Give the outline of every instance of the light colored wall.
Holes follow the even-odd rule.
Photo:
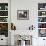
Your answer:
[[[33,46],[41,46],[39,44],[42,44],[42,46],[43,46],[44,44],[43,44],[43,39],[42,38],[38,38],[38,30],[37,30],[37,27],[38,27],[38,18],[37,17],[38,17],[38,3],[45,3],[46,2],[46,0],[11,0],[11,22],[14,23],[15,26],[16,26],[16,29],[18,29],[16,31],[18,30],[19,33],[19,30],[23,30],[24,31],[24,30],[27,30],[29,26],[33,24],[35,26],[35,32],[36,32],[36,34],[33,33],[34,34],[34,36],[37,36],[36,38],[35,37],[32,39],[33,40]],[[25,10],[29,10],[29,20],[17,20],[17,10],[24,10],[25,9]],[[38,44],[38,43],[40,43]],[[42,40],[41,39],[42,39]]]
[[[35,27],[36,30],[38,26],[37,22],[38,24],[38,17],[37,19],[38,13],[38,3],[42,2],[45,3],[46,1],[46,0],[11,0],[11,22],[15,24],[13,25],[15,25],[17,30],[25,30],[29,29],[29,26],[34,25]],[[23,9],[28,10],[29,10],[29,20],[17,20],[17,10],[25,10]]]
[[[37,21],[38,10],[37,12],[38,8],[38,2],[45,2],[46,0],[41,1],[43,0],[11,0],[11,22],[13,22],[16,27],[17,30],[25,30],[29,29],[29,26],[34,25],[36,30],[38,26],[38,24],[37,26],[38,20]],[[17,20],[17,10],[25,10],[23,9],[28,10],[29,10],[29,20]]]
[[[37,1],[35,4],[35,1],[30,0],[32,1],[28,0],[13,0],[15,1],[12,0],[11,3],[11,17],[12,15],[11,19],[12,21],[10,22],[12,22],[16,25],[16,29],[19,30],[26,30],[30,27],[28,26],[35,25],[36,28],[37,26],[36,22],[37,24]],[[29,20],[17,20],[17,10],[29,10]],[[32,4],[32,2],[33,2],[33,3]]]

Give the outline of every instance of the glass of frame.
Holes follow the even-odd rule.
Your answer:
[[[17,20],[29,20],[29,10],[17,10]]]

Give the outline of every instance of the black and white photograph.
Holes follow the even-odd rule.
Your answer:
[[[17,20],[29,20],[29,10],[17,10]]]

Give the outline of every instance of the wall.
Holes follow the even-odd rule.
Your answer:
[[[42,46],[44,46],[44,44],[43,44],[43,38],[38,38],[38,37],[35,37],[35,36],[38,36],[38,30],[37,30],[37,27],[38,27],[38,18],[37,17],[38,17],[38,3],[45,3],[46,2],[46,0],[11,0],[11,22],[14,23],[15,26],[16,26],[16,29],[18,29],[16,31],[18,30],[19,33],[19,30],[27,30],[29,28],[29,26],[33,24],[35,26],[35,32],[36,32],[36,34],[33,33],[34,34],[34,38],[32,40],[33,41],[33,46],[40,46],[39,44],[42,44]],[[29,10],[29,20],[17,20],[17,10],[24,10],[25,9],[25,10]],[[38,44],[38,43],[40,43]]]
[[[25,30],[29,29],[29,26],[34,25],[35,27],[36,30],[38,26],[37,22],[38,24],[38,17],[37,19],[38,13],[38,3],[43,2],[45,3],[46,0],[11,0],[11,22],[15,24],[13,25],[15,25],[17,30]],[[29,10],[29,20],[17,20],[17,10]]]
[[[12,22],[16,25],[16,29],[19,30],[26,30],[30,27],[28,26],[35,25],[36,28],[37,26],[36,22],[37,24],[37,1],[35,4],[35,1],[26,0],[28,1],[24,0],[13,0],[15,1],[12,0],[11,5],[11,16],[12,14],[11,21],[12,19],[11,23]],[[17,20],[17,10],[29,10],[29,20]],[[32,2],[33,2],[33,3],[32,4]]]

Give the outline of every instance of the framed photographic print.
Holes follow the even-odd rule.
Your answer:
[[[29,20],[29,10],[17,10],[17,20]]]

